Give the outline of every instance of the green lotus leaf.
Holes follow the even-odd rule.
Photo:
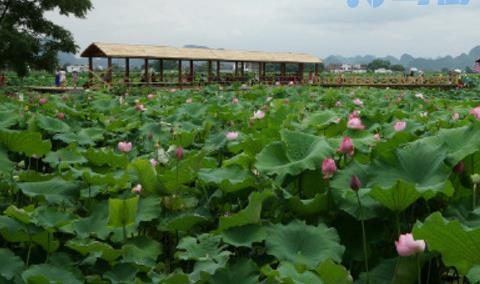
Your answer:
[[[66,225],[70,224],[71,222],[75,220],[75,216],[67,212],[61,211],[55,208],[41,206],[43,207],[38,207],[35,211],[33,215],[33,219],[35,220],[35,224],[43,227],[48,229],[59,228]]]
[[[207,169],[201,169],[198,173],[198,179],[206,184],[213,184],[218,186],[222,190],[226,192],[234,192],[246,188],[250,187],[254,185],[255,181],[253,174],[249,171],[238,166],[232,166],[227,168]]]
[[[95,146],[96,142],[103,140],[103,135],[104,131],[100,128],[83,128],[77,132],[73,132],[61,133],[54,135],[53,139],[62,141],[68,144],[74,144],[90,146]]]
[[[57,151],[48,153],[43,160],[43,162],[50,164],[52,167],[56,167],[60,164],[83,164],[87,162],[87,159],[80,153],[77,150],[73,149],[68,149],[64,148]]]
[[[123,154],[116,154],[113,150],[109,149],[95,149],[91,148],[86,151],[84,155],[88,160],[91,163],[97,166],[109,166],[115,168],[123,168],[127,166],[128,162],[128,157]]]
[[[48,203],[59,204],[64,204],[68,203],[73,204],[75,199],[78,197],[78,193],[79,183],[72,181],[67,181],[57,177],[50,180],[44,181],[34,182],[30,182],[18,183],[17,185],[26,196],[33,197],[43,197]]]
[[[311,271],[300,271],[296,268],[294,264],[287,262],[282,262],[277,269],[279,278],[282,280],[282,283],[295,284],[322,284],[324,283],[317,274]]]
[[[31,266],[21,274],[22,279],[27,283],[37,284],[52,283],[60,283],[79,284],[83,284],[83,279],[79,279],[77,275],[71,272],[64,267],[56,266],[49,264],[40,264]]]
[[[274,195],[271,191],[264,191],[262,192],[254,192],[250,195],[249,199],[249,203],[246,208],[237,213],[230,216],[222,216],[220,217],[218,230],[221,231],[226,230],[230,228],[242,226],[250,224],[256,224],[260,223],[261,219],[262,206],[264,201]]]
[[[161,188],[163,187],[159,181],[155,168],[151,164],[148,160],[137,160],[129,164],[129,169],[133,171],[135,176],[137,177],[137,183],[141,184],[145,191],[149,193],[157,193],[166,192]]]
[[[258,267],[254,261],[245,259],[240,259],[235,263],[225,268],[218,270],[207,283],[210,284],[238,283],[239,280],[243,284],[255,284],[259,283]]]
[[[314,269],[322,262],[329,258],[340,263],[345,247],[339,244],[340,239],[335,229],[329,228],[323,224],[316,226],[308,225],[296,219],[287,225],[278,224],[270,226],[267,230],[268,237],[266,240],[267,253],[275,256],[278,260],[291,262],[296,265],[299,264],[306,265],[309,269]]]
[[[129,240],[126,244],[122,246],[123,262],[150,267],[155,266],[157,258],[162,252],[162,245],[158,242],[147,237],[143,236],[133,239]]]
[[[326,141],[325,139],[300,132],[296,132],[287,130],[281,130],[281,141],[274,142],[262,150],[256,157],[256,165],[257,169],[264,173],[277,175],[282,179],[289,175],[294,176],[306,170],[314,170],[320,167],[324,159],[331,156],[335,152]]]
[[[87,217],[83,218],[79,218],[72,223],[73,229],[77,235],[81,238],[86,238],[90,236],[98,238],[104,240],[107,238],[111,231],[108,227],[108,207],[107,202],[101,202],[93,205],[91,209],[91,214]]]
[[[239,227],[234,227],[222,232],[222,240],[226,243],[232,245],[236,247],[251,247],[254,242],[260,242],[264,241],[267,237],[267,231],[265,227],[261,225],[251,224],[253,225],[247,225]]]
[[[323,111],[319,111],[314,113],[310,113],[302,122],[302,125],[304,128],[313,127],[320,129],[322,129],[327,126],[331,124],[335,123],[336,119],[341,117],[334,112],[330,110],[325,110]]]
[[[124,227],[131,224],[134,224],[137,217],[138,205],[139,201],[139,197],[135,197],[127,199],[114,199],[110,198],[108,202],[109,206],[108,225],[114,227]]]
[[[355,161],[354,161],[345,168],[336,173],[330,184],[335,201],[339,208],[356,218],[366,220],[374,218],[381,215],[382,206],[368,194],[371,189],[367,188],[369,181],[373,178],[374,172],[370,171],[369,166],[363,165]],[[350,187],[350,185],[352,176],[356,176],[362,181],[362,188],[358,191],[363,209],[359,207],[355,192]]]
[[[44,115],[38,114],[37,113],[36,118],[37,126],[41,129],[42,129],[48,132],[55,133],[66,133],[71,131],[71,129],[69,125],[62,121],[56,118],[52,118]]]
[[[18,111],[0,111],[0,128],[4,128],[7,129],[17,124],[20,118]]]
[[[9,160],[7,151],[0,145],[0,177],[4,177],[9,176],[14,168],[14,164],[15,165],[12,161]]]
[[[125,263],[119,263],[111,270],[109,271],[104,274],[104,278],[108,279],[113,284],[134,283],[135,283],[135,278],[138,271],[132,265]]]
[[[319,267],[316,270],[322,280],[326,284],[353,284],[353,279],[348,270],[343,266],[339,264],[334,263],[333,261],[329,259],[321,263]]]
[[[448,221],[444,219],[440,213],[436,212],[427,218],[423,223],[417,222],[413,230],[414,239],[421,239],[425,240],[428,246],[429,250],[441,253],[443,262],[448,266],[455,266],[461,275],[465,275],[475,266],[480,264],[480,228],[470,229],[465,227],[457,220]]]
[[[174,216],[168,217],[159,225],[159,230],[178,231],[189,231],[195,226],[203,223],[208,222],[208,217],[194,212],[190,213],[182,213]]]
[[[6,248],[0,248],[0,275],[5,278],[5,279],[10,280],[24,269],[24,264],[21,258],[15,255],[13,252]]]
[[[365,187],[378,187],[386,190],[390,189],[396,185],[398,181],[403,181],[410,184],[415,187],[415,190],[427,199],[433,197],[437,192],[442,192],[448,195],[454,194],[448,186],[448,180],[451,170],[444,162],[446,158],[446,152],[444,148],[440,148],[430,144],[418,142],[410,144],[403,148],[395,151],[394,159],[376,161],[370,170],[374,174]],[[406,204],[402,204],[396,207],[405,207]],[[409,198],[404,201],[410,201],[414,198]]]
[[[136,212],[136,216],[135,220],[136,224],[140,224],[138,223],[143,222],[151,221],[155,219],[160,218],[162,210],[161,208],[162,199],[159,197],[157,197],[150,196],[145,198],[140,198],[138,202],[138,208]]]
[[[475,122],[470,125],[464,127],[449,129],[440,129],[437,135],[418,140],[428,144],[446,147],[447,153],[447,158],[449,163],[452,167],[462,160],[466,157],[476,152],[480,151],[480,122]]]
[[[361,273],[359,279],[358,283],[365,284],[374,282],[375,283],[387,283],[396,284],[413,283],[417,283],[418,271],[418,263],[423,266],[427,260],[424,256],[420,256],[417,263],[417,256],[413,256],[409,257],[400,257],[393,259],[387,259],[380,262],[377,266],[370,270],[369,275],[369,281],[367,281],[367,275],[365,272]]]
[[[22,153],[29,157],[41,157],[48,153],[52,146],[49,140],[42,140],[42,134],[37,132],[25,131],[20,131],[0,130],[0,144],[9,150],[13,152]]]
[[[94,255],[107,261],[112,262],[122,255],[122,251],[112,248],[109,244],[93,240],[87,239],[74,239],[67,242],[66,245],[69,248],[83,255]]]
[[[32,205],[29,206],[24,208],[18,208],[14,205],[10,205],[4,212],[5,215],[13,218],[25,224],[30,224],[32,220],[32,213],[34,209],[34,206]]]
[[[467,275],[466,275],[470,282],[473,283],[479,283],[480,281],[480,265],[475,265],[468,271]]]

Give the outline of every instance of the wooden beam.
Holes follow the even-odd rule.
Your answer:
[[[189,66],[190,64],[190,69],[189,74],[191,82],[194,82],[194,64],[193,60],[190,60]]]
[[[304,63],[299,63],[298,68],[298,76],[300,81],[303,82],[304,80]]]
[[[178,83],[181,84],[182,82],[182,60],[178,60]]]
[[[263,78],[262,77],[262,70],[263,64],[262,62],[258,62],[258,74],[259,82],[262,82]]]
[[[160,59],[159,62],[159,82],[163,82],[164,80],[164,63],[163,59]]]
[[[237,60],[235,63],[235,78],[239,77],[238,76],[239,63]]]
[[[108,57],[107,62],[107,78],[106,78],[108,83],[111,83],[112,81],[113,72],[112,71],[113,67],[112,62],[112,58],[110,57]]]
[[[149,62],[148,58],[145,58],[144,63],[144,75],[145,81],[147,85],[150,83],[149,66]]]
[[[315,77],[318,77],[319,73],[319,64],[317,64],[319,63],[315,64],[314,71],[315,69],[314,73],[315,71]]]
[[[220,77],[221,73],[220,70],[221,72],[221,62],[219,61],[217,61],[216,72],[217,81],[221,81]]]
[[[243,60],[240,64],[240,74],[242,78],[243,81],[244,75],[244,68],[245,70],[244,66],[245,68],[244,63]]]
[[[89,75],[88,76],[90,82],[93,78],[93,58],[91,57],[89,57],[88,60]]]
[[[210,59],[208,62],[208,82],[210,83],[212,80],[212,62]]]
[[[130,60],[129,58],[125,58],[125,77],[124,79],[125,83],[129,83],[130,81],[129,76],[130,78]]]
[[[281,81],[284,81],[286,76],[286,63],[281,63],[280,67],[281,77]]]

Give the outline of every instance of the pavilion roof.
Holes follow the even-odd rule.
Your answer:
[[[288,63],[323,63],[319,58],[311,55],[301,53],[279,52],[269,52],[247,51],[201,48],[180,48],[156,45],[110,44],[112,43],[92,43],[87,49],[82,52],[81,57],[101,57],[124,58],[142,58],[161,59],[190,60],[205,61],[209,60],[255,62]]]

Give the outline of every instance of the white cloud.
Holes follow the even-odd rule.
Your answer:
[[[386,0],[382,6],[374,9],[368,6],[365,0],[355,9],[349,8],[345,0],[145,0],[93,0],[94,8],[85,19],[68,18],[49,13],[50,18],[72,31],[81,49],[93,41],[127,43],[163,44],[178,46],[193,44],[236,49],[307,52],[324,57],[331,54],[353,55],[362,54],[387,55],[399,55],[409,53],[418,56],[435,56],[465,52],[480,43],[476,30],[480,23],[480,1],[471,2],[468,6],[438,6],[433,2],[428,6],[418,6],[415,1]]]

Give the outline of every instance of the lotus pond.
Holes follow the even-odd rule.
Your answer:
[[[0,283],[242,283],[326,283],[477,283],[480,279],[480,208],[476,199],[480,170],[480,110],[479,91],[409,91],[366,89],[328,89],[313,87],[285,87],[221,88],[212,86],[197,90],[158,90],[134,89],[120,95],[107,92],[85,91],[80,94],[52,95],[18,92],[0,97]]]

